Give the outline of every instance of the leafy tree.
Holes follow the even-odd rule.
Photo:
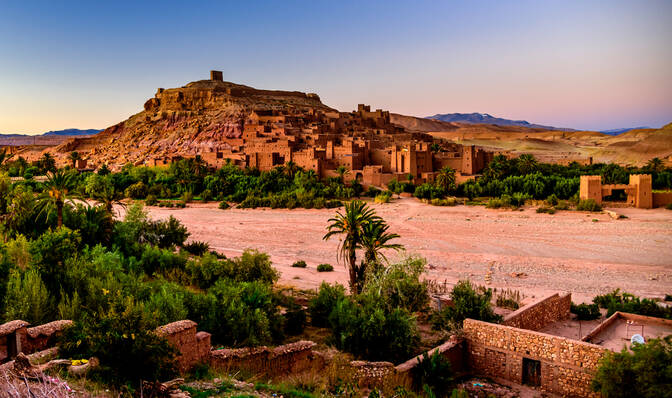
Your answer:
[[[364,227],[370,223],[380,221],[380,217],[376,216],[374,210],[370,208],[363,202],[357,200],[345,205],[345,213],[337,212],[335,217],[329,219],[328,231],[322,239],[327,240],[333,236],[338,235],[344,235],[339,244],[338,255],[339,260],[344,260],[349,271],[350,285],[351,292],[354,294],[360,293],[362,287],[361,285],[365,278],[366,264],[364,261],[361,265],[357,265],[356,256],[356,250],[361,247]]]
[[[630,353],[626,347],[619,353],[607,352],[600,362],[599,367],[592,383],[592,389],[606,398],[635,397],[651,398],[658,397],[672,397],[672,335],[661,339],[651,339],[645,344],[632,344]]]
[[[318,295],[310,300],[309,309],[311,317],[311,321],[312,325],[320,327],[325,327],[329,325],[329,316],[338,302],[339,301],[345,298],[345,290],[343,286],[339,284],[331,285],[323,281],[318,291]]]
[[[45,152],[42,157],[38,160],[39,167],[45,172],[53,172],[57,170],[55,158],[48,152]]]
[[[417,257],[407,257],[403,261],[390,265],[386,268],[379,268],[374,271],[370,271],[366,281],[362,295],[379,301],[381,305],[391,310],[395,308],[403,308],[411,312],[418,312],[426,309],[429,302],[429,296],[427,282],[420,279],[425,271],[426,262],[423,258]]]
[[[655,173],[659,173],[663,171],[665,167],[663,162],[662,159],[658,158],[659,157],[654,157],[648,161],[645,167],[648,170]]]
[[[537,162],[533,155],[529,154],[521,154],[517,160],[517,164],[518,172],[522,175],[530,174],[535,172],[537,168]]]

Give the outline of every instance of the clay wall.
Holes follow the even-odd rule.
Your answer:
[[[159,327],[156,332],[176,348],[179,354],[177,356],[177,365],[180,372],[187,372],[196,364],[203,363],[208,361],[211,347],[211,335],[206,332],[196,332],[196,323],[189,320],[182,320]]]
[[[324,359],[312,351],[315,343],[308,341],[300,341],[271,349],[265,346],[252,348],[224,349],[212,351],[210,355],[210,364],[215,368],[223,371],[236,370],[243,370],[255,374],[263,375],[270,377],[302,372],[312,368],[321,368],[324,364]]]
[[[584,200],[593,199],[596,203],[601,204],[602,202],[601,176],[589,176],[585,175],[580,177],[580,199]]]
[[[654,208],[659,207],[664,207],[670,204],[672,204],[672,192],[653,192],[652,195],[652,205]]]
[[[44,350],[55,346],[59,337],[64,329],[74,323],[70,320],[59,320],[31,328],[27,328],[21,344],[23,353],[31,353]]]
[[[464,337],[467,342],[468,362],[473,374],[489,377],[500,377],[523,385],[523,358],[540,362],[540,387],[544,390],[565,396],[580,397],[594,397],[599,396],[591,391],[590,385],[599,363],[606,350],[600,346],[532,331],[467,319],[463,326]]]
[[[571,294],[560,295],[556,293],[522,307],[506,316],[502,322],[503,325],[530,330],[539,330],[557,321],[569,318],[570,314],[571,300]]]

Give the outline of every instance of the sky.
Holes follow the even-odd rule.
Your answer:
[[[672,121],[672,1],[639,0],[515,1],[490,0],[440,1],[220,1],[205,2],[193,1],[0,1],[0,133],[36,133],[67,128],[106,128],[138,112],[159,87],[169,88],[208,78],[210,69],[222,70],[225,80],[265,89],[283,89],[318,93],[325,104],[347,112],[361,102],[398,113],[423,117],[439,113],[479,112],[551,126],[596,130],[641,126],[659,127]]]

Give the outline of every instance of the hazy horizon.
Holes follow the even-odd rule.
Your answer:
[[[672,15],[672,1],[642,1],[520,2],[477,1],[444,3],[422,2],[351,2],[339,3],[267,2],[248,4],[158,2],[138,4],[123,1],[110,4],[32,2],[28,4],[4,4],[0,23],[0,133],[32,134],[68,128],[102,129],[115,124],[142,110],[142,105],[160,87],[168,88],[207,78],[209,69],[223,70],[225,80],[260,88],[317,92],[325,104],[346,112],[355,108],[357,103],[366,103],[395,113],[423,117],[441,113],[487,113],[493,116],[558,127],[599,130],[645,126],[657,128],[672,121],[672,28],[665,17]]]

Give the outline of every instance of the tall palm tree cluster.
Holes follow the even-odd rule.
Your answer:
[[[382,218],[376,215],[374,210],[361,201],[355,200],[345,205],[345,211],[336,213],[334,217],[330,219],[326,234],[323,239],[327,240],[333,236],[340,235],[341,239],[338,250],[338,260],[344,262],[349,272],[351,294],[357,294],[361,292],[367,275],[367,270],[374,270],[384,265],[387,260],[382,251],[386,249],[400,250],[404,246],[390,242],[394,239],[399,238],[398,234],[388,232],[389,227]],[[357,264],[357,250],[364,250],[364,257],[362,262]]]

